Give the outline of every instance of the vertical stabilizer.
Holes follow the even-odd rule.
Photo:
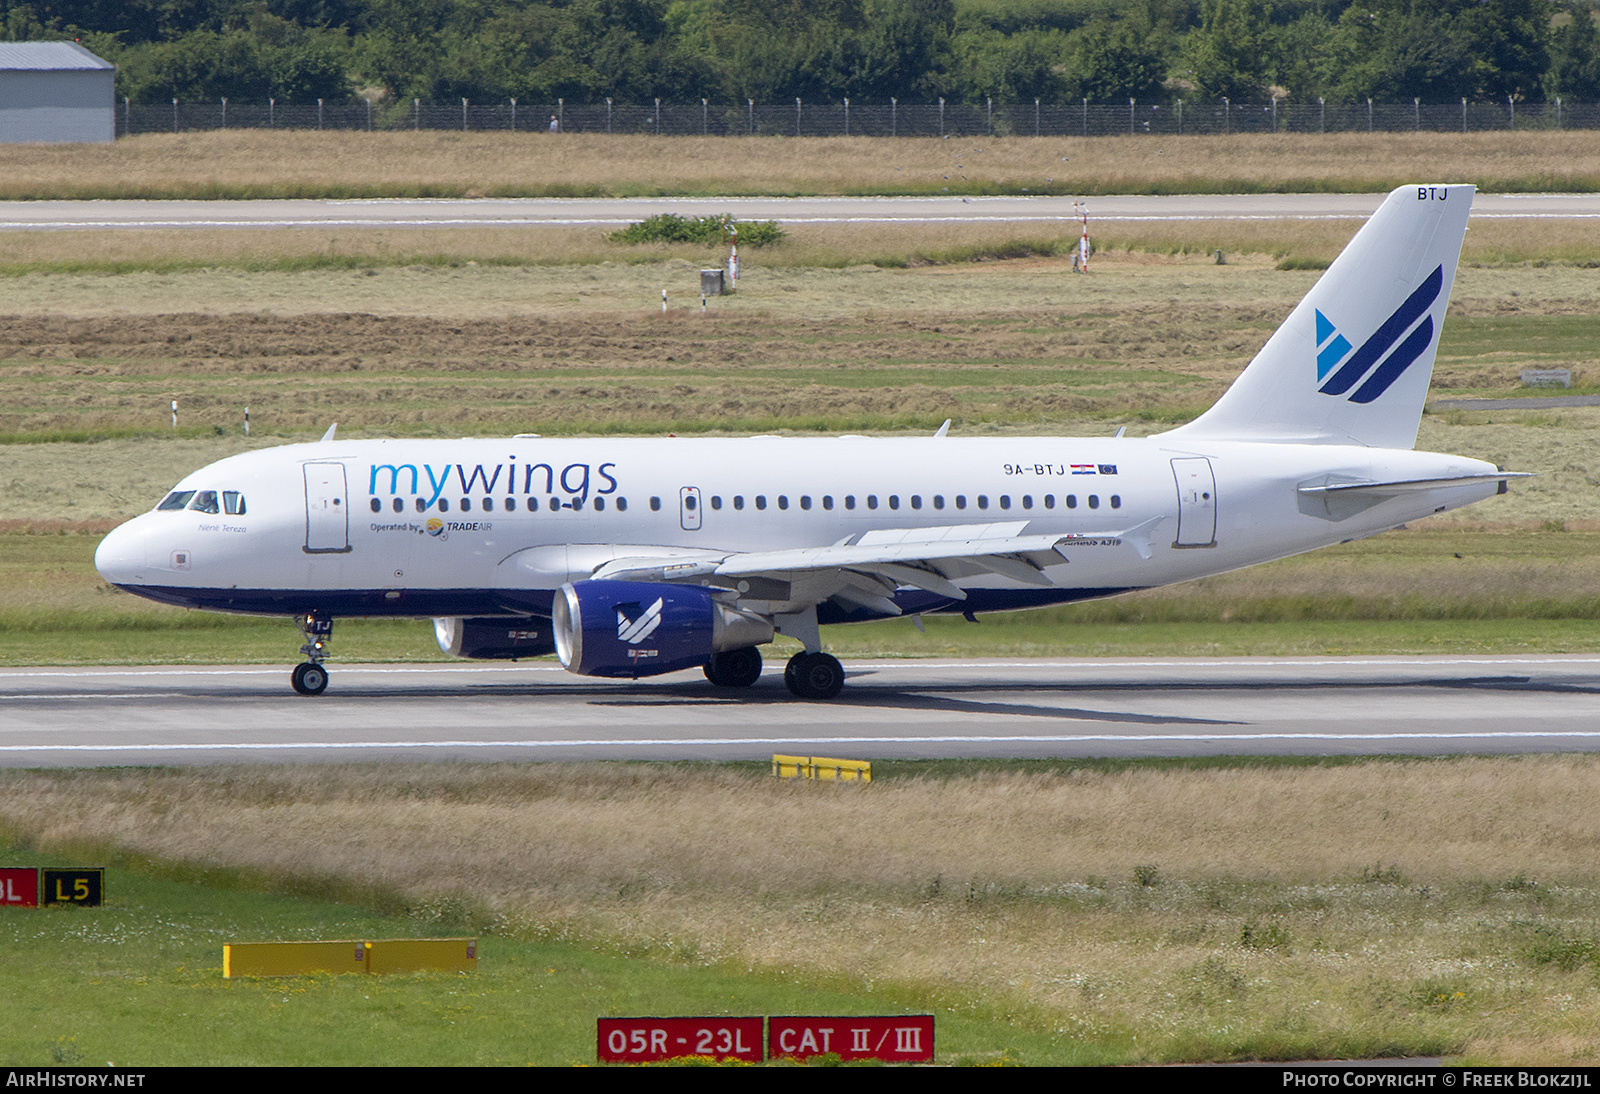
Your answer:
[[[1212,409],[1168,437],[1364,445],[1373,447],[1411,448],[1415,441],[1474,192],[1471,185],[1410,185],[1393,191]]]

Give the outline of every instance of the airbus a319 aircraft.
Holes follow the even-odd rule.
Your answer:
[[[785,667],[786,686],[799,699],[831,700],[845,683],[841,663],[823,650],[818,626],[930,613],[972,614],[1060,604],[1181,582],[1368,536],[1503,492],[1514,474],[1478,459],[1413,450],[1474,190],[1468,185],[1412,185],[1393,191],[1214,407],[1189,424],[1148,438],[905,438],[589,439],[337,440],[281,446],[226,458],[185,477],[154,509],[118,527],[99,545],[95,565],[110,584],[161,602],[215,611],[296,617],[306,638],[291,683],[303,695],[323,692],[331,624],[338,617],[433,617],[440,648],[464,658],[515,658],[555,652],[568,671],[593,677],[636,678],[701,667],[714,685],[749,687],[762,672],[760,648],[781,633],[804,644]]]

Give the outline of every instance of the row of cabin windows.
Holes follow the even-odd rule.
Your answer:
[[[989,510],[991,502],[989,495],[976,495],[972,500],[978,510]],[[933,509],[942,510],[948,505],[945,495],[933,495],[928,499]],[[955,509],[966,510],[970,501],[966,495],[955,495],[951,500]],[[924,507],[924,496],[911,494],[908,499],[910,509],[919,510]],[[1036,498],[1032,495],[1022,495],[1018,500],[1022,509],[1034,509]],[[1077,495],[1065,495],[1060,499],[1067,509],[1077,509],[1079,502]],[[1001,495],[995,500],[1002,511],[1013,507],[1012,495]],[[852,494],[842,498],[844,510],[856,510],[859,500]],[[1057,498],[1052,494],[1038,498],[1044,509],[1055,509]],[[877,495],[867,495],[864,499],[866,509],[877,510],[881,501]],[[888,509],[897,510],[901,507],[901,496],[889,494],[886,499]],[[821,509],[828,510],[835,509],[835,498],[829,494],[820,498]],[[768,498],[762,494],[753,497],[754,509],[765,510],[768,506]],[[798,500],[799,508],[805,510],[813,509],[813,497],[803,494]],[[776,507],[780,510],[790,509],[790,499],[784,494],[776,497]],[[732,508],[739,511],[745,509],[745,498],[739,494],[731,498]],[[1087,508],[1098,509],[1102,503],[1099,495],[1087,495]],[[723,498],[713,494],[709,499],[711,509],[720,510],[723,506]],[[696,497],[689,495],[683,498],[684,508],[692,512],[696,507]],[[1120,510],[1122,503],[1121,495],[1111,495],[1108,500],[1111,508]],[[651,509],[660,509],[660,498],[651,498]]]
[[[583,503],[550,497],[546,506],[551,511],[580,509]],[[935,511],[947,508],[947,497],[936,494],[927,499]],[[976,495],[972,500],[978,510],[989,510],[991,501],[989,495]],[[496,499],[485,497],[477,503],[481,512],[495,512]],[[967,510],[969,501],[967,495],[954,495],[951,500],[956,510]],[[1047,494],[1038,499],[1044,509],[1055,509],[1057,502],[1056,495]],[[907,500],[912,510],[924,509],[924,496],[911,494]],[[1079,496],[1070,494],[1059,499],[1066,509],[1077,509]],[[1013,508],[1012,495],[999,495],[995,500],[1000,510]],[[695,495],[685,495],[682,500],[685,510],[692,512],[699,506]],[[528,512],[540,511],[540,500],[530,496],[522,502]],[[1034,495],[1021,495],[1018,500],[1022,509],[1031,510],[1035,505]],[[847,495],[842,498],[844,510],[855,510],[859,504],[855,495]],[[876,494],[864,497],[865,509],[877,510],[881,501]],[[752,498],[755,510],[767,510],[769,500],[764,494]],[[518,498],[508,496],[503,502],[503,511],[512,512],[518,510]],[[733,510],[745,510],[747,500],[740,494],[730,498]],[[473,512],[475,500],[463,497],[458,503],[460,512]],[[594,497],[590,503],[595,511],[606,511],[607,497]],[[901,509],[901,496],[889,495],[886,499],[888,510]],[[803,494],[798,500],[800,510],[813,509],[813,497]],[[832,511],[836,500],[829,494],[820,498],[821,509]],[[1100,509],[1101,497],[1091,493],[1085,500],[1089,509]],[[780,511],[790,509],[790,498],[785,495],[777,495],[776,506]],[[627,511],[627,498],[616,497],[610,500],[617,511]],[[721,496],[713,495],[708,499],[712,510],[722,510],[724,501]],[[396,497],[390,501],[394,513],[404,512],[404,499]],[[424,498],[414,498],[415,510],[423,513],[430,506]],[[1108,497],[1110,509],[1120,509],[1123,503],[1119,494]],[[450,512],[450,499],[441,498],[436,502],[439,512]],[[370,501],[371,512],[382,513],[382,500],[374,496]],[[662,509],[662,498],[655,496],[648,501],[652,512]],[[184,508],[183,504],[169,505],[175,494],[159,508]],[[229,493],[229,497],[238,497],[238,513],[243,513],[243,497]],[[201,492],[211,494],[213,507],[215,503],[215,492]]]
[[[566,501],[553,496],[548,499],[547,505],[548,511],[577,510],[583,507],[580,501]],[[496,511],[496,499],[486,496],[476,503],[481,512],[492,512]],[[523,499],[522,504],[526,511],[535,512],[540,510],[540,501],[536,496]],[[594,511],[605,511],[608,506],[608,498],[598,495],[590,501]],[[503,500],[503,511],[512,512],[517,511],[519,507],[518,498],[508,497]],[[474,499],[462,497],[459,501],[459,511],[464,513],[474,511]],[[440,497],[435,504],[439,512],[451,512],[451,500]],[[610,500],[616,510],[625,512],[628,507],[626,498],[616,497]],[[392,512],[401,513],[405,510],[404,499],[396,497],[391,499]],[[417,496],[414,500],[414,507],[417,512],[424,512],[430,507],[427,500]],[[369,500],[372,513],[382,513],[383,507],[381,498],[374,497]],[[658,503],[652,507],[659,508],[659,499],[653,499]]]
[[[188,510],[209,514],[243,515],[247,512],[245,497],[241,492],[227,491],[201,490],[197,491],[172,491],[157,507],[158,511]]]

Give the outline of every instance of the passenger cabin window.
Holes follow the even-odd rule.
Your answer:
[[[852,495],[847,495],[844,499],[844,506],[846,510],[854,510],[856,507],[856,498]]]
[[[888,507],[892,510],[897,510],[899,507],[900,498],[896,495],[891,495],[888,499]]]
[[[593,507],[595,511],[604,511],[606,507],[605,497],[597,497],[593,499]]]
[[[824,510],[832,510],[834,507],[834,500],[832,496],[828,496],[824,495],[822,499],[822,506]]]
[[[755,498],[755,506],[757,510],[764,510],[767,506],[767,498],[763,495],[757,495]]]
[[[1075,495],[1066,495],[1064,500],[1067,509],[1075,509],[1077,506],[1077,499]]]
[[[744,497],[741,495],[737,495],[732,498],[733,508],[736,510],[742,511],[744,508]]]
[[[186,508],[189,502],[193,497],[196,491],[173,491],[157,507],[157,511],[165,511],[182,510]]]
[[[627,507],[627,502],[625,498],[621,497],[617,497],[615,500],[616,507],[618,511],[626,511]]]
[[[910,504],[912,509],[920,509],[922,506],[922,499],[920,495],[913,495],[910,499]]]
[[[878,499],[876,495],[869,495],[867,498],[867,508],[874,510],[878,507]]]
[[[1002,509],[1009,509],[1011,505],[1011,498],[1007,495],[1002,495],[999,499],[999,507]]]
[[[1110,495],[1110,504],[1112,509],[1120,509],[1122,504],[1122,500],[1119,495]]]
[[[417,512],[424,512],[428,506],[428,502],[421,497],[417,497],[414,504]]]
[[[651,511],[659,511],[661,508],[661,500],[659,496],[652,496],[649,503]]]
[[[777,499],[778,508],[781,510],[788,510],[788,500],[787,496],[781,495]]]
[[[1099,509],[1100,501],[1098,495],[1088,495],[1088,505],[1090,509]]]
[[[1055,500],[1054,495],[1045,495],[1043,499],[1044,508],[1049,509],[1054,508]]]
[[[188,507],[190,510],[210,514],[216,514],[220,512],[220,508],[217,491],[198,491]]]
[[[438,499],[439,512],[448,512],[450,507],[447,499],[442,497]]]
[[[967,500],[964,495],[956,495],[954,501],[955,507],[958,509],[965,509]]]
[[[810,496],[802,496],[800,499],[800,505],[803,510],[809,510],[812,506],[812,500]]]
[[[1027,509],[1031,509],[1033,506],[1033,499],[1031,495],[1024,495],[1021,500],[1022,508]]]
[[[945,500],[942,495],[935,495],[932,499],[932,504],[935,509],[944,509]]]
[[[517,505],[516,499],[509,497],[505,499],[504,507],[507,512],[512,512],[516,510]]]
[[[492,512],[494,507],[492,498],[484,498],[482,501],[482,510],[485,512]]]
[[[460,510],[463,512],[467,512],[471,511],[471,499],[463,498],[460,502]]]
[[[989,498],[985,495],[979,495],[976,500],[977,502],[977,506],[980,510],[987,509],[989,505]]]
[[[721,510],[722,506],[722,500],[720,496],[712,495],[710,500],[712,510]]]

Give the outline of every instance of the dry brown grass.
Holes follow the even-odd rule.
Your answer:
[[[717,138],[428,132],[371,133],[237,130],[179,135],[144,134],[105,145],[64,146],[10,145],[0,152],[0,198],[295,196],[476,196],[566,194],[824,194],[954,192],[1116,193],[1293,190],[1383,190],[1420,179],[1474,182],[1484,189],[1590,190],[1600,186],[1600,140],[1592,131],[1164,137],[931,139],[811,138]]]
[[[584,266],[656,264],[673,260],[715,266],[722,258],[720,249],[688,245],[630,245],[608,242],[604,228],[528,227],[524,228],[354,229],[130,229],[95,231],[11,231],[0,233],[0,273],[158,273],[205,269],[263,272],[413,266]],[[1077,226],[1070,222],[1018,221],[957,224],[800,224],[789,226],[785,242],[744,253],[748,269],[949,264],[1068,253],[1077,241]],[[1290,259],[1331,261],[1360,226],[1360,220],[1283,220],[1267,221],[1093,222],[1093,239],[1103,261],[1124,262],[1131,256],[1103,252],[1131,252],[1187,261],[1222,250],[1232,262]],[[1490,220],[1473,223],[1462,257],[1467,265],[1544,264],[1594,264],[1600,261],[1600,224],[1593,220]]]
[[[1600,764],[1588,756],[1363,764],[1320,769],[1140,769],[881,781],[867,786],[801,785],[731,772],[645,766],[337,766],[87,773],[13,772],[0,779],[0,817],[8,834],[43,848],[121,853],[391,895],[423,917],[466,914],[510,932],[603,937],[626,949],[834,974],[853,981],[913,983],[949,1002],[985,998],[1090,1035],[1133,1029],[1151,1058],[1214,1053],[1277,1034],[1287,1042],[1333,1033],[1515,1059],[1596,1059],[1600,990],[1580,943],[1593,935],[1600,823],[1589,806],[1600,787]],[[1576,965],[1540,956],[1545,942],[1579,956]]]

